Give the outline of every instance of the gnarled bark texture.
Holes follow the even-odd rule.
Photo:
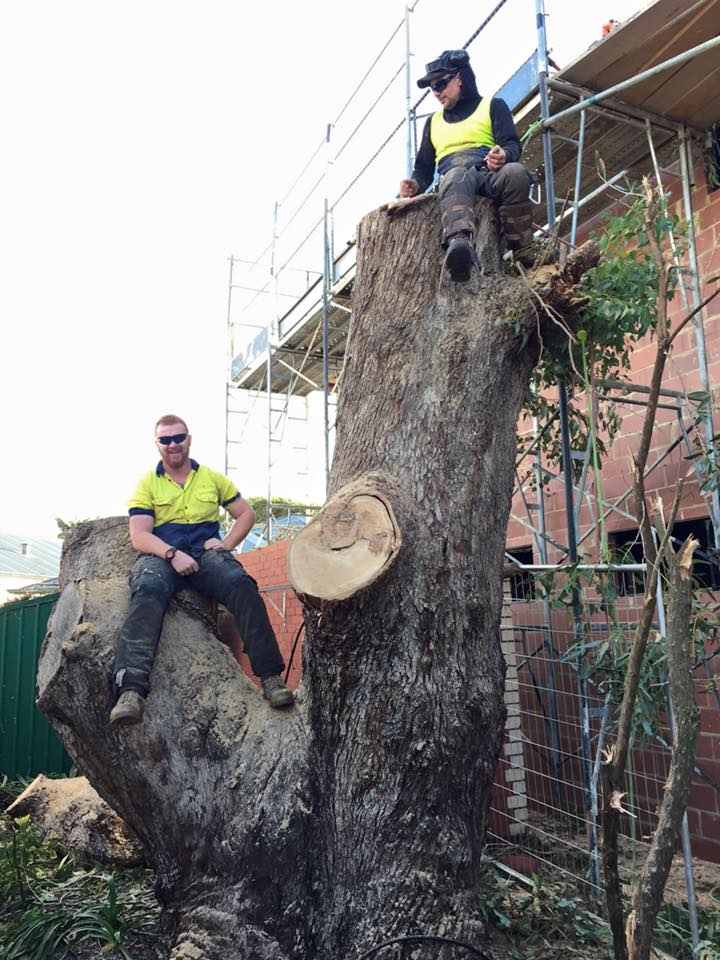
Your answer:
[[[143,725],[115,732],[108,725],[112,648],[128,601],[126,535],[116,520],[84,525],[67,540],[63,577],[67,583],[51,624],[39,671],[40,703],[92,784],[139,835],[155,865],[167,929],[173,937],[173,960],[263,958],[302,960],[350,960],[394,935],[430,934],[482,945],[482,914],[476,893],[489,799],[504,718],[499,630],[504,540],[513,483],[516,420],[539,347],[534,333],[544,325],[526,280],[501,272],[493,205],[481,200],[477,209],[480,270],[466,285],[452,285],[441,275],[440,225],[436,200],[375,211],[360,223],[353,334],[340,403],[330,501],[297,549],[328,550],[342,567],[346,550],[376,552],[365,581],[323,597],[321,580],[307,593],[303,693],[290,713],[271,712],[219,642],[207,617],[178,598],[166,618]],[[563,275],[551,268],[532,281],[558,311],[572,311],[578,259]]]

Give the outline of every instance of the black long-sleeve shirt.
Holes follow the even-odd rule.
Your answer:
[[[520,159],[522,148],[510,110],[504,100],[497,98],[491,98],[490,115],[495,142],[504,149],[507,156],[507,162],[516,162]],[[434,148],[430,138],[431,116],[426,119],[420,146],[416,157],[412,176],[418,183],[420,193],[424,192],[432,181],[436,165]],[[456,123],[466,119],[476,110],[482,99],[480,96],[461,100],[453,109],[443,111],[443,117],[447,123]],[[484,148],[481,157],[488,153],[490,148]]]

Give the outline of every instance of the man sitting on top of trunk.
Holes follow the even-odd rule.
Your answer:
[[[146,699],[150,690],[150,677],[166,609],[173,595],[189,586],[225,605],[233,615],[254,673],[260,678],[263,694],[273,708],[291,707],[295,698],[280,675],[285,665],[255,580],[249,576],[231,552],[245,537],[255,521],[254,509],[240,494],[232,481],[190,458],[191,435],[183,418],[168,414],[156,421],[155,440],[160,462],[141,479],[129,504],[131,543],[140,554],[130,576],[131,595],[130,606],[118,639],[113,670],[114,687],[118,698],[109,718],[114,726],[127,726],[141,723]],[[219,524],[221,506],[235,521],[221,540]]]
[[[477,89],[475,77],[466,50],[444,51],[437,60],[427,64],[426,73],[417,83],[420,88],[430,87],[442,108],[426,121],[412,176],[400,182],[400,197],[412,197],[426,189],[432,181],[436,165],[440,176],[439,194],[443,229],[443,246],[447,249],[446,264],[453,281],[468,281],[475,258],[473,239],[473,207],[476,196],[485,196],[497,202],[506,243],[516,259],[525,266],[532,266],[539,252],[533,243],[529,195],[531,180],[527,168],[518,162],[522,149],[509,108],[501,98],[482,98]]]

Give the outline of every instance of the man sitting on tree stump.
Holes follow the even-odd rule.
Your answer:
[[[161,459],[157,466],[142,478],[129,504],[131,543],[141,554],[130,575],[131,602],[116,649],[113,678],[118,699],[110,715],[112,725],[133,725],[142,721],[145,699],[150,691],[150,675],[167,605],[175,593],[189,586],[225,605],[234,617],[254,673],[260,678],[264,695],[273,708],[290,706],[295,699],[280,675],[285,667],[269,619],[255,582],[230,553],[244,539],[255,521],[255,512],[229,479],[188,457],[192,438],[184,421],[175,415],[162,416],[155,426],[156,445]],[[219,539],[219,509],[221,505],[235,521],[223,539]]]
[[[534,264],[538,254],[533,238],[529,196],[531,180],[528,169],[518,162],[522,149],[509,108],[501,98],[482,98],[477,89],[475,77],[466,50],[444,51],[440,57],[426,66],[426,74],[417,82],[420,88],[430,87],[442,108],[427,119],[411,177],[400,182],[400,197],[412,197],[426,190],[433,178],[436,165],[440,176],[439,194],[447,268],[454,281],[463,282],[469,280],[472,265],[476,262],[473,240],[473,207],[476,196],[485,196],[498,203],[505,242],[517,261],[528,267]]]

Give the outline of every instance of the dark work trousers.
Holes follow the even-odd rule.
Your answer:
[[[528,202],[531,180],[529,172],[521,163],[506,163],[498,172],[492,172],[483,166],[479,168],[474,165],[477,161],[476,151],[462,151],[444,158],[445,163],[439,186],[439,195],[443,233],[443,245],[447,246],[448,238],[459,233],[472,233],[474,229],[473,209],[476,197],[486,196],[500,205]]]
[[[224,605],[234,617],[253,671],[261,679],[280,674],[284,665],[268,615],[254,579],[249,576],[228,550],[206,550],[197,560],[199,568],[197,572],[184,577],[175,572],[170,561],[148,554],[141,554],[130,575],[131,598],[129,610],[120,634],[116,650],[113,672],[115,691],[134,690],[146,697],[150,689],[150,675],[166,609],[171,598],[182,589],[191,587]]]

